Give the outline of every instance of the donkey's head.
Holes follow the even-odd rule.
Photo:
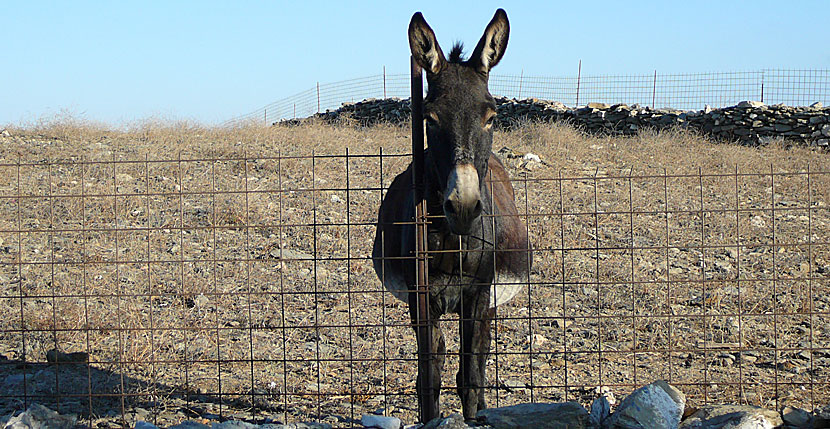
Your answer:
[[[492,146],[493,131],[492,126],[496,113],[496,104],[488,89],[489,71],[501,60],[507,45],[509,33],[509,24],[505,11],[498,8],[469,59],[463,61],[461,45],[457,44],[446,59],[432,29],[428,25],[420,12],[414,14],[410,23],[408,33],[411,52],[416,62],[427,72],[428,91],[424,104],[424,116],[427,122],[427,139],[438,182],[436,186],[443,192],[443,210],[452,232],[461,235],[469,234],[474,223],[482,213],[481,187],[485,177]]]

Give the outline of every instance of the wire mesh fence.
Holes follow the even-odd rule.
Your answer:
[[[408,153],[351,153],[298,156],[0,163],[0,301],[4,310],[0,326],[0,411],[5,414],[37,402],[61,412],[78,413],[91,424],[102,418],[172,424],[189,417],[209,415],[284,422],[319,420],[346,428],[377,409],[411,422],[417,420],[415,339],[406,306],[383,289],[370,265],[377,208],[389,183],[410,162]],[[769,170],[714,173],[609,174],[598,170],[587,174],[514,174],[515,199],[534,246],[534,268],[521,293],[497,310],[487,392],[490,406],[570,400],[588,403],[602,390],[620,396],[656,379],[665,379],[685,392],[691,403],[738,402],[777,408],[789,405],[810,409],[830,401],[830,171],[781,171],[771,166]],[[458,365],[457,318],[446,317],[447,363],[442,400],[446,409],[458,409],[453,370]]]
[[[490,76],[490,90],[493,95],[519,99],[534,98],[558,101],[571,106],[583,105],[590,102],[637,104],[645,106],[672,108],[682,110],[701,110],[707,105],[714,108],[730,106],[746,100],[762,101],[767,104],[808,105],[818,102],[830,106],[830,70],[816,69],[812,70],[763,70],[757,71],[667,74],[615,75],[556,77],[494,74]],[[342,103],[361,101],[365,99],[394,97],[405,98],[409,96],[409,76],[405,74],[384,74],[332,83],[322,84],[249,113],[226,121],[225,125],[254,121],[274,122],[284,119],[301,118],[340,107]]]

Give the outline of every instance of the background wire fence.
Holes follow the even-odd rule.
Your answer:
[[[635,104],[684,110],[701,110],[707,105],[713,108],[730,106],[746,100],[762,101],[767,104],[783,104],[795,106],[809,105],[818,102],[830,106],[830,70],[770,70],[755,71],[670,74],[612,75],[557,77],[494,74],[490,76],[490,90],[493,95],[519,99],[536,98],[562,102],[569,106],[583,105],[592,102]],[[409,97],[409,76],[405,74],[384,74],[323,84],[270,104],[247,114],[226,121],[225,125],[253,121],[274,122],[284,119],[300,118],[339,108],[342,103],[361,101],[368,98]]]
[[[345,427],[377,409],[412,423],[417,417],[415,390],[416,347],[405,304],[384,291],[370,265],[376,210],[391,179],[409,163],[409,153],[352,153],[301,156],[0,163],[0,353],[0,414],[38,402],[64,413],[78,413],[91,423],[106,415],[131,425],[139,419],[167,425],[198,415],[290,422],[319,420]],[[727,173],[659,174],[514,174],[516,202],[534,245],[534,265],[526,290],[497,311],[487,394],[490,406],[571,400],[588,403],[605,389],[621,396],[654,379],[666,379],[685,392],[691,404],[741,402],[778,409],[788,404],[808,409],[830,401],[830,171],[781,171],[771,166],[768,170]],[[445,323],[448,354],[442,400],[445,409],[458,408],[453,367],[457,367],[457,323]]]

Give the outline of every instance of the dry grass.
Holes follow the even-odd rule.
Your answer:
[[[0,349],[8,358],[39,362],[49,348],[89,352],[95,369],[109,375],[91,392],[122,391],[142,394],[126,398],[126,411],[137,405],[159,412],[164,423],[177,420],[161,411],[187,407],[202,412],[238,413],[254,402],[263,409],[247,414],[301,420],[337,415],[351,417],[380,408],[414,422],[414,337],[407,325],[406,306],[382,291],[368,260],[381,190],[408,163],[409,128],[333,126],[206,128],[192,124],[147,121],[116,132],[100,126],[65,119],[15,130],[0,142],[0,251],[0,299],[7,310],[0,323]],[[496,133],[495,148],[539,155],[548,165],[505,159],[536,251],[529,290],[500,309],[489,379],[499,387],[489,393],[491,405],[571,399],[591,401],[596,385],[610,385],[617,398],[656,378],[669,379],[687,393],[693,403],[742,401],[764,406],[788,404],[805,407],[829,401],[830,357],[830,239],[830,162],[825,154],[802,148],[751,148],[715,143],[686,132],[643,133],[633,138],[585,136],[566,124],[530,124],[513,131]],[[449,357],[444,385],[453,386],[456,359]],[[448,350],[458,350],[454,325],[447,323]],[[444,397],[445,410],[460,407],[451,388]],[[118,402],[93,405],[93,414],[104,414]],[[189,394],[189,406],[176,402]],[[12,397],[4,407],[18,406]]]

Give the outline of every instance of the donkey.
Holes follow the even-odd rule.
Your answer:
[[[445,361],[446,349],[439,321],[442,314],[455,313],[460,315],[460,366],[456,380],[465,419],[474,419],[478,411],[486,408],[484,389],[487,385],[485,370],[491,339],[491,322],[495,314],[495,307],[513,298],[526,280],[532,262],[527,230],[518,215],[508,173],[492,150],[493,124],[496,113],[496,104],[488,89],[489,72],[503,57],[508,42],[509,24],[505,11],[498,9],[470,57],[464,61],[461,44],[456,44],[446,59],[433,31],[419,12],[413,15],[408,30],[409,43],[414,60],[426,71],[428,92],[423,105],[428,146],[424,154],[425,187],[424,193],[429,221],[427,232],[430,349],[433,359],[419,362],[419,382],[432,364],[433,408],[437,418],[442,369]],[[413,323],[417,320],[415,263],[412,257],[415,251],[413,169],[412,164],[394,179],[380,206],[373,252],[374,269],[386,288],[398,298],[408,303]],[[419,394],[419,405],[424,409],[424,398]],[[418,335],[419,345],[427,340]]]

